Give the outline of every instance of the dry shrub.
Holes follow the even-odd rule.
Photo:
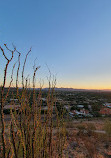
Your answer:
[[[66,128],[74,128],[74,123],[73,122],[68,120],[66,123]]]
[[[41,109],[42,105],[42,86],[40,86],[39,94],[38,92],[37,94],[35,87],[35,83],[36,73],[39,68],[34,65],[33,68],[33,74],[32,78],[33,84],[33,90],[30,90],[30,81],[28,77],[24,78],[24,74],[27,58],[28,56],[31,51],[31,48],[29,51],[26,55],[23,65],[22,72],[22,87],[23,88],[19,89],[18,84],[20,64],[20,57],[21,53],[18,52],[15,46],[14,45],[14,50],[10,50],[5,43],[4,45],[6,48],[12,55],[11,59],[8,59],[5,54],[4,49],[0,46],[1,51],[7,62],[5,67],[4,70],[4,78],[1,92],[1,111],[2,131],[1,133],[2,143],[1,145],[2,151],[0,156],[4,158],[14,158],[12,157],[19,158],[42,158],[63,157],[63,152],[66,140],[66,134],[64,116],[63,118],[64,113],[62,113],[59,117],[58,112],[58,111],[56,107],[56,98],[54,89],[56,83],[56,79],[53,79],[52,83],[51,81],[51,73],[48,81],[49,83],[49,88],[47,92],[46,103],[47,108],[47,112],[44,112],[43,117],[45,119],[42,119]],[[19,105],[20,103],[20,107],[17,112],[16,109],[11,110],[10,113],[11,120],[8,126],[9,135],[6,134],[5,131],[6,126],[4,118],[4,114],[3,109],[6,103],[6,99],[8,98],[10,90],[13,80],[13,76],[15,65],[13,66],[12,71],[11,79],[8,91],[5,92],[6,81],[8,65],[12,61],[14,53],[18,53],[18,62],[17,60],[18,65],[16,75],[16,91],[13,93],[12,91],[12,97],[18,99]],[[57,136],[56,138],[53,134],[55,128],[56,130],[57,128]],[[15,102],[12,102],[12,105],[15,106]],[[54,120],[54,115],[56,115],[56,120]],[[54,126],[54,129],[53,127],[53,122],[56,122]],[[53,109],[55,109],[55,114],[53,113]],[[33,100],[30,102],[31,98]]]
[[[86,126],[84,124],[80,124],[76,126],[80,131],[86,130]]]
[[[104,124],[104,130],[105,130],[108,137],[110,138],[111,136],[111,121],[110,120],[106,120]]]
[[[76,127],[79,129],[79,130],[77,134],[78,135],[81,142],[83,142],[84,145],[83,145],[87,151],[86,153],[86,157],[90,158],[94,158],[95,154],[96,156],[97,150],[97,146],[96,137],[94,133],[93,134],[93,130],[95,130],[95,128],[94,124],[90,123],[92,124],[81,124]]]
[[[85,147],[87,150],[87,154],[88,158],[94,158],[95,155],[97,155],[97,145],[95,141],[95,139],[92,139],[88,137],[83,137],[85,138],[82,138],[83,143],[84,142]]]
[[[96,128],[94,124],[92,123],[88,123],[87,126],[87,130],[93,131],[97,129]]]

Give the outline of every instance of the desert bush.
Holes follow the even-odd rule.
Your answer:
[[[104,124],[104,130],[105,130],[107,135],[109,136],[107,137],[111,137],[111,121],[110,120],[106,120]]]
[[[96,128],[94,124],[92,123],[88,123],[86,127],[87,134],[88,136],[92,136],[93,135],[94,137],[94,130],[96,130]]]
[[[84,125],[79,125],[79,131],[80,129],[79,133],[82,140],[86,149],[87,149],[87,156],[88,158],[92,158],[96,157],[97,153],[97,144],[95,134],[92,132],[96,129],[94,124],[93,123],[89,123]]]
[[[74,123],[70,120],[68,119],[66,123],[66,127],[69,128],[74,128]]]
[[[29,51],[26,55],[23,65],[22,72],[21,77],[22,75],[22,87],[20,90],[18,86],[20,63],[21,65],[20,60],[21,53],[17,51],[16,47],[14,46],[14,50],[10,50],[7,46],[8,45],[4,44],[6,50],[10,52],[12,56],[8,59],[3,48],[0,45],[0,49],[3,55],[7,62],[5,67],[4,70],[4,78],[1,93],[1,117],[2,131],[1,133],[2,143],[1,145],[2,151],[0,156],[4,158],[14,158],[12,157],[19,158],[40,158],[63,157],[63,152],[65,144],[66,139],[65,135],[66,135],[64,116],[63,110],[58,116],[58,112],[55,102],[56,104],[56,98],[54,89],[56,84],[56,79],[53,79],[52,83],[51,81],[51,73],[48,81],[49,83],[49,88],[47,92],[46,103],[47,108],[47,112],[43,111],[41,113],[42,100],[41,102],[42,94],[42,86],[40,86],[39,93],[36,93],[35,84],[36,72],[38,71],[39,67],[33,66],[33,74],[32,78],[33,86],[33,90],[30,90],[30,81],[27,76],[25,79],[24,73],[26,64],[26,63],[28,56],[31,51],[31,48]],[[8,135],[5,131],[6,126],[5,124],[3,108],[4,108],[6,101],[6,100],[9,96],[11,92],[13,97],[14,98],[18,99],[18,103],[21,105],[17,113],[16,109],[10,110],[10,114],[11,120],[9,123],[8,128]],[[13,59],[14,53],[18,53],[18,59],[16,63],[14,65],[12,69],[11,80],[7,92],[5,92],[6,81],[7,75],[8,67],[10,63]],[[15,66],[17,63],[18,65],[16,73],[16,91],[12,92],[11,91],[11,87],[12,85]],[[55,121],[53,117],[53,109],[55,109],[56,120],[55,127],[57,130],[57,134],[56,138],[54,137],[53,132],[54,132],[53,123]],[[15,106],[15,102],[12,102],[12,105]]]
[[[90,139],[87,137],[86,137],[82,139],[84,143],[85,147],[87,150],[87,157],[90,158],[96,158],[97,154],[97,145],[95,141],[96,140]]]
[[[96,128],[94,124],[90,123],[86,124],[80,124],[75,127],[77,127],[79,131],[78,130],[78,135],[83,136],[90,136],[94,134],[93,131],[97,129]]]
[[[80,124],[76,126],[80,131],[86,130],[86,126],[82,124]]]
[[[86,126],[84,124],[80,124],[76,126],[78,130],[78,131],[77,135],[80,136],[84,136],[82,135],[86,134]]]
[[[88,131],[92,131],[96,130],[96,128],[94,124],[92,123],[88,123],[87,125],[87,129]]]

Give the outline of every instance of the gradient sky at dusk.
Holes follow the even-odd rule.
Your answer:
[[[57,87],[87,88],[90,89],[111,89],[111,0],[8,0],[6,1],[0,0],[0,44],[2,47],[4,43],[7,43],[10,48],[12,43],[14,43],[18,49],[18,50],[22,52],[21,60],[22,64],[27,51],[32,45],[32,52],[29,56],[27,62],[27,66],[25,70],[26,75],[28,74],[32,75],[32,68],[34,60],[37,56],[36,64],[41,66],[38,74],[41,78],[45,80],[48,73],[46,63],[53,74],[56,74],[57,82]],[[1,62],[0,67],[0,75],[2,79],[3,68],[5,61],[0,53]],[[9,75],[11,71],[9,68]]]

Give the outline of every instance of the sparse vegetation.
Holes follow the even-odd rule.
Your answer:
[[[55,88],[56,80],[51,81],[51,73],[50,75],[50,79],[48,80],[49,84],[49,88],[47,92],[46,103],[47,109],[47,113],[45,110],[43,114],[41,113],[42,103],[41,99],[42,97],[42,85],[38,93],[36,93],[35,84],[36,72],[38,71],[39,67],[33,66],[33,74],[32,78],[33,82],[33,90],[30,90],[29,78],[25,78],[24,74],[26,63],[28,56],[31,51],[31,48],[29,51],[26,55],[23,66],[22,71],[22,87],[19,91],[18,82],[19,78],[20,62],[20,58],[21,54],[17,51],[16,47],[14,45],[14,50],[10,50],[5,43],[4,45],[7,51],[11,52],[12,56],[10,60],[6,57],[4,49],[0,47],[1,52],[3,53],[3,57],[5,58],[7,62],[4,71],[4,79],[1,92],[1,119],[2,125],[1,129],[2,129],[1,133],[2,143],[0,144],[1,148],[1,150],[0,157],[9,158],[15,157],[18,158],[37,158],[41,157],[47,158],[56,157],[63,157],[63,152],[65,145],[66,139],[65,124],[63,115],[63,111],[62,113],[58,115],[58,110],[56,107],[56,98],[54,88]],[[9,93],[13,98],[11,104],[15,106],[14,98],[16,98],[17,99],[19,104],[20,104],[20,108],[16,111],[16,109],[10,109],[10,119],[8,126],[6,126],[4,110],[4,107],[9,96]],[[18,55],[18,59],[17,63],[15,63],[12,69],[12,72],[10,84],[8,90],[5,91],[5,87],[7,76],[7,71],[9,63],[11,62],[15,53],[19,54]],[[12,90],[12,94],[10,94],[10,90],[13,80],[13,75],[15,67],[15,64],[19,64],[18,65],[16,76],[16,95]],[[54,130],[56,130],[57,135],[54,135]],[[55,109],[55,113],[53,113],[53,109]],[[56,117],[56,121],[54,120],[54,116]],[[53,126],[53,121],[54,123],[54,129]]]

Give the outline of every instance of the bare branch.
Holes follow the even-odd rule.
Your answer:
[[[8,90],[8,91],[5,97],[4,104],[8,96],[12,82],[13,82],[13,74],[15,66],[17,63],[16,61],[15,64],[13,66],[12,71],[10,84]]]
[[[3,55],[7,61],[9,60],[6,56],[4,52],[4,51],[0,45],[1,52],[2,50]]]
[[[6,158],[6,146],[5,131],[5,126],[4,115],[3,111],[4,103],[4,90],[6,82],[7,72],[8,66],[12,59],[13,59],[13,55],[15,51],[15,48],[14,51],[10,51],[12,52],[12,55],[10,59],[7,58],[4,51],[1,47],[0,45],[1,52],[2,50],[3,55],[7,61],[4,71],[4,77],[2,89],[1,98],[1,115],[2,129],[2,134],[1,132],[2,137],[3,151],[3,157]],[[3,45],[7,48],[6,44]]]
[[[31,51],[31,47],[30,49],[26,55],[23,66],[22,75],[22,85],[24,89],[24,72],[26,61],[28,56]]]

